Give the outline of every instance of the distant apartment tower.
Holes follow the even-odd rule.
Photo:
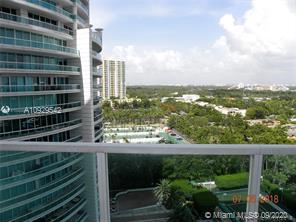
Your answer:
[[[101,74],[97,68],[102,62],[100,53],[102,49],[102,29],[92,30],[89,21],[89,0],[0,0],[0,140],[16,141],[69,142],[83,141],[88,142],[102,142],[102,116],[100,98],[100,87],[95,83],[100,82]],[[88,154],[70,153],[40,152],[12,152],[8,150],[0,153],[0,222],[29,222],[63,221],[68,222],[81,221],[98,222],[100,217],[99,211],[97,181],[97,160],[95,154]]]
[[[103,99],[109,99],[113,97],[115,97],[121,99],[125,98],[126,96],[125,72],[125,61],[109,60],[103,60],[102,71],[102,93]]]

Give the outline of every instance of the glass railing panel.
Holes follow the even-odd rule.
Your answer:
[[[65,10],[64,9],[49,3],[45,1],[39,0],[25,0],[28,2],[36,5],[41,6],[52,11],[54,11],[64,15],[70,18],[73,18],[73,15],[69,12]]]
[[[74,137],[70,139],[65,141],[66,142],[76,142],[81,141],[83,137],[81,136],[77,136],[75,137]]]
[[[28,210],[28,214],[25,215],[15,219],[16,222],[21,222],[33,217],[46,211],[51,209],[55,207],[59,204],[64,203],[62,202],[68,203],[73,196],[78,196],[85,188],[85,186],[86,185],[82,184],[76,187],[72,187],[72,189],[67,190],[68,193],[53,201],[52,201],[44,206],[41,206],[32,212],[29,212]]]
[[[26,24],[37,26],[44,28],[49,29],[56,31],[65,33],[71,35],[73,35],[73,31],[66,29],[65,28],[54,25],[44,22],[19,16],[6,13],[2,12],[0,12],[0,19],[4,19],[21,23]]]
[[[99,43],[101,46],[102,44],[102,34],[97,32],[92,32],[92,39]]]
[[[296,156],[275,155],[271,156],[264,156],[262,165],[263,169],[260,184],[260,190],[261,192],[259,208],[259,213],[267,219],[272,215],[270,214],[268,215],[269,212],[275,212],[273,216],[281,216],[283,221],[296,221],[296,213],[295,209],[296,203],[296,189],[295,176],[296,172],[295,169],[296,160]]]
[[[56,85],[0,85],[0,92],[23,92],[42,91],[46,91],[67,90],[73,90],[80,89],[80,85],[78,84],[58,84]]]
[[[64,184],[66,186],[71,183],[79,179],[83,175],[83,171],[81,167],[70,174],[63,178],[57,181],[54,181],[48,184],[47,184],[39,189],[32,192],[27,193],[23,195],[19,196],[15,198],[4,201],[1,201],[0,206],[1,208],[5,208],[7,206],[11,205],[15,203],[20,202],[33,197],[36,196],[37,196],[50,190],[60,186]],[[67,182],[68,184],[66,185]]]
[[[44,167],[40,166],[36,166],[37,169],[33,171],[26,173],[22,173],[24,174],[17,175],[3,179],[0,180],[0,184],[4,186],[4,185],[8,185],[14,182],[21,181],[25,180],[25,179],[34,177],[35,176],[40,176],[44,173],[48,173],[52,170],[59,170],[60,167],[66,168],[67,166],[67,164],[76,162],[81,160],[82,158],[82,154],[75,154],[63,160]]]
[[[48,132],[56,130],[61,129],[79,124],[82,122],[81,119],[78,119],[70,121],[61,123],[60,123],[44,127],[40,127],[26,130],[15,131],[11,132],[0,133],[0,139],[6,139],[10,138],[19,137],[28,136],[45,132]]]
[[[98,121],[98,120],[103,118],[103,115],[102,114],[98,114],[98,115],[94,117],[94,120],[95,122]]]
[[[89,9],[88,8],[84,3],[79,0],[73,0],[71,1],[75,2],[80,6],[88,13],[89,13]]]
[[[52,50],[69,53],[73,54],[78,55],[78,50],[74,49],[76,48],[71,48],[58,45],[54,44],[47,43],[34,41],[28,40],[18,39],[14,38],[0,37],[0,44],[5,44],[18,46],[22,46],[34,48],[47,49]]]
[[[76,19],[82,23],[82,24],[86,24],[87,22],[87,21],[78,15],[76,15]]]
[[[26,152],[22,152],[17,154],[16,154],[3,157],[0,157],[1,161],[1,163],[5,163],[11,161],[17,160],[19,159],[23,159],[27,157],[34,157],[34,156],[42,154],[42,152],[36,152],[32,153]]]
[[[65,220],[66,221],[65,219],[70,216],[73,212],[79,208],[83,207],[86,203],[86,199],[81,199],[79,202],[75,203],[70,202],[63,207],[63,209],[57,210],[59,211],[55,213],[52,218],[52,222],[57,222]],[[49,217],[50,218],[51,218],[50,214]],[[74,220],[69,220],[72,221]]]
[[[87,217],[87,213],[86,212],[82,213],[84,214],[78,215],[76,220],[74,220],[72,221],[78,222],[85,221]]]
[[[80,72],[80,67],[70,66],[59,65],[53,64],[46,64],[32,63],[14,62],[0,61],[0,68],[11,69],[17,69],[36,70],[40,70],[57,71],[76,72]]]
[[[102,127],[101,129],[100,129],[97,131],[95,131],[95,137],[97,137],[101,134],[103,133]]]

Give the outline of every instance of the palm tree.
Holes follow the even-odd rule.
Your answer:
[[[164,179],[159,182],[161,183],[158,183],[156,189],[155,187],[154,193],[160,203],[166,205],[166,204],[170,197],[171,193],[171,184],[169,180],[165,179]]]

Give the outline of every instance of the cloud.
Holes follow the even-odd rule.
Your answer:
[[[127,61],[127,80],[128,84],[214,84],[243,82],[248,83],[292,83],[296,84],[296,2],[292,0],[253,0],[251,9],[245,12],[243,16],[238,18],[231,14],[226,14],[221,17],[219,23],[224,32],[208,49],[194,48],[179,51],[172,49],[164,50],[160,50],[135,46],[115,46],[111,55]]]

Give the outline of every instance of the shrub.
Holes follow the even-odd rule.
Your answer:
[[[272,183],[268,180],[264,179],[262,183],[261,184],[261,190],[267,193],[267,194],[274,195],[279,195],[280,197],[281,193],[281,192],[278,186],[278,185]]]
[[[183,193],[185,198],[188,199],[192,199],[193,194],[196,192],[197,188],[193,187],[192,184],[190,184],[188,180],[182,179],[176,179],[178,180],[174,180],[171,185],[175,188],[179,190]]]
[[[218,188],[223,190],[227,190],[234,189],[243,188],[248,186],[248,179],[249,175],[247,172],[243,172],[243,173],[232,174],[217,176],[215,178],[215,182]]]
[[[217,197],[210,191],[204,188],[201,188],[197,190],[197,191],[193,196],[194,207],[195,209],[202,218],[204,217],[205,213],[205,212],[209,212],[213,213],[219,202]]]
[[[285,191],[284,190],[283,197],[283,201],[286,207],[291,210],[291,214],[292,212],[293,216],[296,216],[296,191],[292,191],[289,190]]]

